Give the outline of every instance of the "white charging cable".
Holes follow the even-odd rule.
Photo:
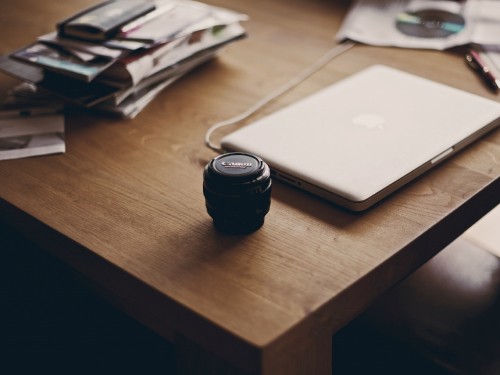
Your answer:
[[[267,104],[285,93],[318,71],[333,59],[353,47],[355,43],[351,41],[344,41],[343,43],[337,44],[312,64],[286,83],[261,99],[245,111],[233,117],[216,123],[207,130],[205,137],[205,145],[209,148],[219,153],[223,153],[224,151],[221,147],[214,144],[211,140],[212,134],[219,129],[228,126],[233,125],[249,117]]]

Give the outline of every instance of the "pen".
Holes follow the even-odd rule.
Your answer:
[[[496,91],[500,90],[500,80],[493,74],[491,70],[488,66],[483,60],[478,52],[471,48],[465,56],[466,61],[469,66],[475,71],[481,75],[484,80],[492,89]]]

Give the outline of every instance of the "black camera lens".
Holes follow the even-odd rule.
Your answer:
[[[205,168],[204,175],[203,191],[208,213],[213,218],[215,227],[224,232],[236,234],[250,233],[261,227],[264,222],[264,218],[270,209],[271,189],[272,182],[268,165],[260,158],[252,154],[236,152],[221,155],[210,161]]]

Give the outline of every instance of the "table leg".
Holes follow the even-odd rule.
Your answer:
[[[250,374],[241,370],[220,358],[205,350],[199,345],[179,334],[175,334],[175,346],[177,367],[178,375],[250,375]]]
[[[294,375],[332,375],[332,340],[331,335],[323,335],[315,340],[307,339],[303,344],[287,349],[286,347],[268,350],[264,349],[259,363],[254,366],[260,370],[247,372],[210,353],[199,345],[177,333],[175,339],[178,375]]]
[[[309,335],[301,340],[297,340],[295,345],[289,347],[285,346],[276,350],[270,351],[270,353],[264,353],[264,359],[263,374],[268,375],[332,375],[332,334],[318,334],[316,335]]]

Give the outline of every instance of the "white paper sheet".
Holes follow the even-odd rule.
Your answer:
[[[0,160],[3,160],[65,152],[64,131],[64,115],[61,113],[57,113],[41,115],[32,115],[20,114],[16,117],[12,117],[12,111],[4,112],[0,111]]]
[[[500,0],[471,0],[459,2],[446,0],[357,0],[353,4],[336,36],[336,40],[350,39],[358,42],[372,45],[444,50],[451,47],[473,43],[485,45],[500,45]]]

